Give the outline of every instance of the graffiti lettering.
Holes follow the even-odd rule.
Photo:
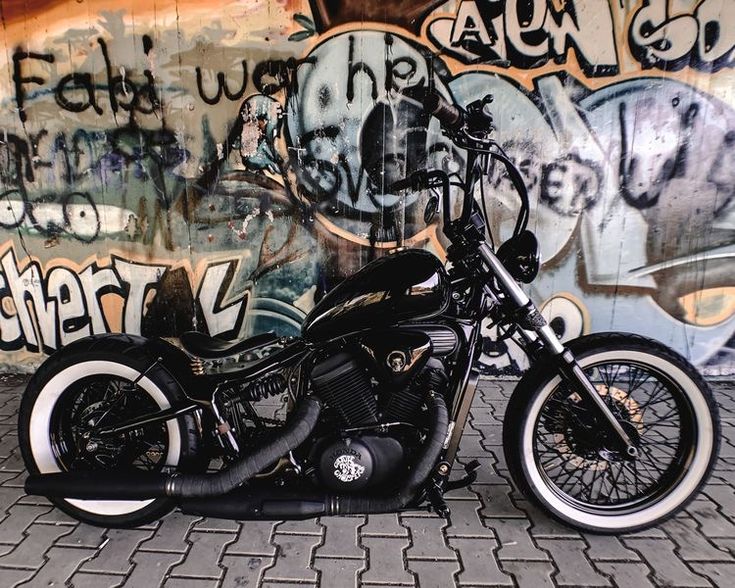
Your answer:
[[[735,66],[735,29],[731,26],[735,19],[735,4],[718,0],[702,0],[690,15],[677,11],[673,15],[670,6],[670,0],[644,0],[643,5],[634,15],[629,31],[629,41],[631,50],[643,67],[670,70],[677,70],[687,66],[716,71],[722,68]]]
[[[506,67],[532,69],[540,67],[552,59],[557,63],[566,63],[568,51],[573,48],[579,63],[587,76],[614,76],[619,70],[614,34],[613,19],[608,0],[568,0],[560,10],[552,0],[465,0],[459,3],[456,15],[452,18],[440,17],[431,22],[428,29],[431,40],[445,52],[467,63],[481,62]]]
[[[146,115],[152,114],[161,107],[153,75],[150,69],[143,69],[144,82],[135,82],[127,76],[125,68],[114,66],[105,40],[98,37],[97,42],[103,58],[107,80],[107,95],[111,112],[114,116],[121,111],[127,112],[133,122],[135,113]],[[77,113],[85,111],[91,107],[99,116],[105,112],[99,102],[93,75],[88,72],[73,72],[62,77],[56,84],[53,91],[57,105],[67,111]],[[13,55],[13,78],[15,89],[15,100],[21,122],[25,122],[27,118],[26,105],[28,96],[25,86],[32,84],[43,87],[48,81],[40,76],[34,75],[28,76],[23,73],[22,62],[26,60],[37,60],[49,63],[55,63],[54,54],[29,52],[17,48]],[[146,52],[150,51],[151,44],[150,37],[144,36]],[[231,94],[228,89],[227,95],[237,98],[236,94]],[[122,72],[115,75],[114,71]]]
[[[720,0],[458,0],[400,0],[387,11],[379,0],[304,1],[296,14],[293,2],[205,2],[212,20],[203,24],[201,10],[174,11],[174,2],[164,2],[154,11],[139,11],[123,0],[117,10],[104,12],[67,1],[69,19],[41,18],[48,26],[37,32],[6,18],[4,33],[11,52],[5,56],[11,106],[0,115],[0,268],[0,361],[34,367],[46,352],[89,334],[123,330],[148,335],[176,335],[192,328],[233,337],[267,330],[296,335],[305,312],[337,283],[386,249],[398,246],[427,247],[441,256],[447,245],[440,226],[423,222],[430,191],[391,192],[390,185],[418,170],[445,170],[459,200],[467,156],[420,104],[428,88],[461,107],[493,93],[494,138],[521,170],[530,198],[529,226],[538,236],[544,266],[532,290],[550,324],[565,337],[602,329],[634,330],[666,341],[701,366],[711,361],[734,370],[735,299],[731,260],[735,258],[735,112],[731,77],[735,46],[734,3]],[[490,209],[488,226],[497,246],[513,232],[519,200],[501,165],[475,195]],[[513,370],[521,366],[510,345],[488,332],[483,355],[488,368]],[[646,76],[644,68],[676,70],[688,65],[701,70],[694,75]],[[26,3],[19,13],[46,14],[42,3]],[[116,255],[96,257],[111,246]]]
[[[45,81],[41,76],[29,76],[23,75],[21,65],[23,61],[31,59],[51,63],[55,62],[53,54],[44,54],[24,51],[20,49],[16,49],[12,56],[13,66],[13,79],[15,90],[15,100],[18,110],[18,115],[21,122],[26,122],[27,118],[27,114],[24,107],[27,94],[24,85],[28,84],[43,85]]]
[[[92,107],[96,113],[101,115],[103,112],[102,108],[97,104],[92,76],[88,73],[75,73],[77,72],[66,75],[61,79],[56,87],[55,96],[57,104],[62,108],[71,112],[82,112]],[[77,101],[69,98],[68,94],[79,90],[82,90],[86,95],[82,101]]]
[[[27,258],[20,263],[11,246],[0,257],[0,350],[11,351],[24,348],[29,351],[50,353],[60,347],[85,336],[121,329],[125,332],[140,334],[150,329],[145,326],[159,320],[151,314],[156,297],[169,280],[167,276],[178,271],[167,264],[136,263],[114,256],[103,266],[96,260],[80,270],[65,266],[62,260],[49,261],[46,272],[38,261]],[[212,334],[237,336],[243,324],[248,293],[232,294],[230,289],[238,264],[237,260],[208,263],[196,285],[177,283],[177,287],[188,289],[188,294],[178,293],[179,300],[194,302],[190,307],[179,305],[178,311],[188,316],[188,325],[192,324],[194,315],[203,315],[203,326]],[[174,298],[167,305],[177,305]]]
[[[542,171],[540,197],[542,201],[559,214],[566,216],[573,216],[593,206],[599,200],[602,177],[602,173],[597,164],[589,160],[584,160],[575,154],[569,154],[543,167]]]
[[[217,86],[217,90],[214,96],[208,96],[203,87],[203,80],[202,69],[198,65],[195,69],[197,86],[200,98],[207,104],[212,105],[219,103],[223,94],[229,100],[234,101],[242,98],[246,90],[248,83],[248,75],[247,62],[243,59],[241,62],[243,73],[243,80],[238,91],[232,92],[229,88],[225,74],[221,72],[216,73]]]

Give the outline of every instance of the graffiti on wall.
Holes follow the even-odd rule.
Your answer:
[[[231,338],[271,329],[294,335],[305,312],[334,285],[368,261],[398,245],[425,247],[442,256],[446,245],[438,225],[425,226],[422,211],[431,193],[392,194],[389,185],[418,169],[441,169],[459,179],[466,159],[419,105],[428,87],[461,106],[492,93],[498,140],[521,170],[532,201],[531,227],[540,236],[544,266],[531,291],[556,330],[566,338],[594,330],[632,330],[662,339],[712,371],[735,370],[735,284],[730,270],[735,253],[735,113],[730,88],[735,74],[735,34],[725,24],[735,17],[731,5],[713,0],[567,0],[564,4],[550,0],[399,0],[389,12],[378,2],[271,0],[163,0],[153,12],[145,3],[130,0],[91,12],[77,2],[2,3],[7,65],[0,88],[0,227],[5,236],[0,256],[0,344],[3,361],[37,362],[44,354],[87,334],[116,330],[174,337],[190,327]],[[496,241],[509,236],[518,207],[508,178],[498,169],[485,186]],[[518,351],[495,341],[489,330],[482,361],[489,371],[522,368]],[[31,19],[52,32],[35,38],[22,23]]]

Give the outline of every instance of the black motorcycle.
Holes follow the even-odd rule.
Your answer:
[[[716,459],[719,443],[719,420],[715,401],[705,381],[685,359],[658,342],[632,334],[606,333],[584,336],[563,345],[519,284],[532,282],[539,269],[538,241],[528,227],[529,201],[521,175],[491,136],[490,97],[460,109],[431,92],[421,100],[422,107],[441,122],[444,132],[467,156],[465,177],[458,180],[442,171],[420,171],[392,186],[393,194],[421,191],[431,194],[424,215],[427,222],[441,209],[450,270],[427,251],[400,249],[373,261],[329,292],[306,317],[300,338],[282,338],[266,333],[233,343],[192,331],[181,336],[179,346],[165,340],[118,334],[93,336],[72,343],[50,357],[33,376],[22,400],[19,426],[20,444],[29,476],[24,486],[29,494],[48,496],[61,510],[84,522],[113,527],[143,525],[178,506],[184,513],[236,519],[292,519],[427,509],[447,517],[446,491],[473,483],[478,462],[467,463],[460,475],[451,475],[476,388],[475,361],[481,350],[481,325],[488,320],[522,347],[532,363],[507,404],[503,439],[508,468],[519,490],[553,516],[574,527],[595,532],[628,532],[658,524],[684,507],[705,483]],[[522,201],[513,236],[495,250],[487,230],[484,200],[474,195],[498,161],[503,164]],[[463,202],[459,216],[452,218],[456,193]],[[279,415],[277,399],[283,399],[287,418]]]

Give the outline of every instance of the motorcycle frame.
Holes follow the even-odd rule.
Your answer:
[[[476,392],[479,374],[474,365],[480,350],[482,322],[491,315],[496,324],[511,324],[518,335],[515,340],[531,361],[550,360],[563,380],[598,410],[629,456],[636,457],[637,449],[602,397],[578,364],[574,356],[562,343],[531,300],[485,239],[486,221],[474,198],[475,185],[487,172],[490,159],[498,160],[505,165],[511,180],[521,200],[521,207],[514,232],[514,237],[526,229],[530,200],[519,172],[494,141],[468,133],[465,128],[450,134],[454,143],[466,149],[468,155],[464,180],[462,184],[463,198],[461,215],[456,219],[451,218],[451,186],[449,176],[442,171],[422,171],[393,186],[393,190],[411,187],[415,189],[440,188],[443,213],[443,230],[455,249],[459,249],[465,269],[453,283],[450,294],[453,300],[462,300],[462,291],[470,290],[470,294],[449,313],[437,318],[450,320],[460,334],[447,400],[451,402],[449,431],[444,445],[443,464],[453,465]],[[179,383],[190,403],[131,420],[96,433],[109,436],[155,422],[168,420],[195,410],[200,417],[205,408],[221,435],[227,438],[231,450],[237,455],[240,448],[217,407],[216,394],[229,385],[255,380],[273,370],[295,364],[299,365],[299,395],[305,392],[304,364],[325,347],[365,334],[359,331],[316,344],[297,338],[284,338],[277,340],[283,347],[265,358],[241,369],[219,373],[185,376],[183,382],[179,371]],[[164,361],[161,356],[152,365]],[[411,321],[397,326],[411,326]]]

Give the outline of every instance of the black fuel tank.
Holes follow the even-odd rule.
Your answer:
[[[437,257],[425,250],[408,249],[395,252],[370,263],[342,282],[325,296],[306,317],[302,327],[302,334],[307,340],[317,341],[329,339],[368,328],[390,326],[404,321],[433,318],[445,311],[449,303],[449,280],[445,269]]]

